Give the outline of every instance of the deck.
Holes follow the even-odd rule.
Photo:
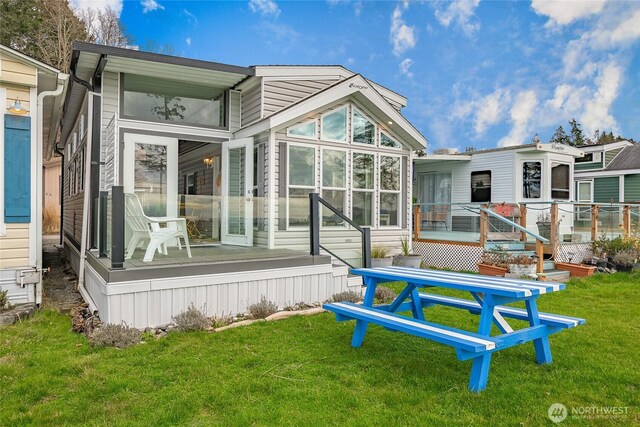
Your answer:
[[[112,269],[110,260],[105,257],[100,259],[94,251],[87,258],[88,262],[107,283],[137,280],[145,280],[170,277],[179,277],[209,274],[217,274],[307,266],[326,264],[332,264],[329,256],[312,256],[307,252],[284,249],[270,249],[254,247],[244,247],[228,245],[211,245],[213,246],[191,247],[192,257],[188,258],[185,250],[180,250],[175,247],[168,248],[168,255],[156,254],[152,262],[143,262],[144,250],[137,249],[131,259],[125,261],[123,269]]]

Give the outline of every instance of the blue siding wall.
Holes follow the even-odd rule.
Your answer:
[[[31,144],[31,118],[5,114],[4,145],[4,223],[27,223],[31,221],[30,215],[31,205],[31,172],[30,168]]]

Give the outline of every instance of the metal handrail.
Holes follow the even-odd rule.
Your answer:
[[[319,205],[321,204],[327,208],[343,220],[360,232],[362,236],[362,268],[371,268],[371,245],[370,228],[360,226],[351,219],[346,216],[325,200],[320,197],[318,193],[309,193],[310,209],[310,255],[320,255],[320,247],[324,250],[345,264],[352,268],[353,266],[320,245],[320,210]]]
[[[526,228],[486,208],[480,208],[480,211],[501,221],[516,229],[529,235],[535,239],[540,241],[543,243],[549,243],[549,240],[537,234],[532,232]]]

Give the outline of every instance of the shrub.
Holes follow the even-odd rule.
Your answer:
[[[513,256],[509,257],[508,262],[508,264],[529,265],[533,265],[536,264],[536,260],[533,258],[529,256],[525,255],[519,255],[517,256]]]
[[[112,324],[106,324],[94,330],[89,337],[90,344],[94,346],[110,346],[120,348],[125,348],[140,343],[142,334],[138,329],[130,327],[126,325]]]
[[[389,248],[380,246],[375,246],[371,248],[371,257],[374,258],[384,258],[388,256],[389,252]]]
[[[212,326],[213,328],[217,328],[229,325],[229,324],[233,323],[234,320],[232,316],[223,314],[222,316],[214,316],[212,320]]]
[[[275,303],[270,301],[263,295],[260,302],[249,306],[248,309],[250,316],[255,319],[263,319],[278,311],[278,307]]]
[[[392,290],[391,289],[384,286],[378,286],[376,289],[374,298],[377,300],[381,301],[383,303],[389,303],[393,301],[397,296],[397,294]]]
[[[4,309],[5,308],[9,308],[8,298],[7,293],[8,295],[8,291],[4,290],[6,291],[0,291],[0,310]]]
[[[635,251],[627,250],[623,250],[616,253],[613,257],[613,262],[618,265],[625,266],[629,266],[633,265],[636,261],[636,255]]]
[[[346,291],[344,292],[338,293],[333,295],[329,302],[350,302],[355,303],[361,301],[362,299],[361,295],[359,293],[352,291]]]
[[[205,330],[211,326],[211,322],[202,311],[196,308],[193,303],[189,305],[186,311],[183,312],[174,317],[173,320],[176,325],[176,330],[181,331],[188,331]]]

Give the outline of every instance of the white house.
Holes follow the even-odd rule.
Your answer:
[[[0,103],[3,107],[0,120],[0,291],[7,291],[10,304],[27,303],[40,304],[42,295],[41,282],[42,256],[43,147],[55,139],[55,132],[66,75],[60,73],[53,68],[0,44]]]
[[[142,327],[166,323],[192,303],[212,314],[241,312],[264,296],[282,306],[301,301],[321,301],[348,287],[347,267],[333,264],[331,255],[310,256],[309,193],[318,192],[339,214],[321,209],[320,243],[328,253],[355,265],[362,258],[360,233],[340,216],[350,218],[359,226],[370,227],[372,243],[398,247],[400,236],[411,233],[412,151],[425,148],[427,141],[401,114],[407,98],[340,66],[264,66],[242,67],[84,43],[75,43],[61,139],[64,146],[63,227],[65,247],[79,276],[81,293],[104,321]],[[171,218],[169,229],[185,227],[192,257],[169,241],[167,255],[150,250],[145,263],[145,248],[130,240],[135,227],[131,212],[124,214],[121,193],[136,195],[146,216]],[[124,246],[133,242],[123,261]]]

